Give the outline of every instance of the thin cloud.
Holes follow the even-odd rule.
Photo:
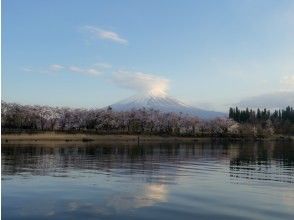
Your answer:
[[[87,67],[81,67],[74,65],[70,66],[66,66],[59,64],[52,64],[47,67],[48,68],[39,69],[35,69],[26,67],[22,68],[22,71],[26,72],[45,73],[49,73],[47,74],[54,73],[64,72],[77,73],[86,75],[99,76],[109,69],[113,67],[109,64],[105,63],[96,63],[92,65]]]
[[[109,69],[113,68],[112,67],[110,64],[106,63],[96,63],[88,67],[86,67],[70,66],[66,69],[71,72],[83,74],[88,75],[97,76],[102,74]]]
[[[112,65],[111,65],[107,63],[96,63],[92,65],[98,68],[108,69],[112,68]]]
[[[115,73],[114,73],[112,81],[119,86],[123,88],[125,88],[133,90],[139,93],[150,93],[154,95],[166,95],[169,85],[169,80],[152,74],[148,74],[140,72],[132,72],[120,70]]]
[[[28,67],[25,67],[21,68],[22,71],[27,72],[32,72],[34,70],[32,68]]]
[[[53,64],[50,66],[50,70],[55,71],[59,71],[65,68],[64,67],[64,66],[57,64]]]
[[[280,81],[281,86],[281,90],[288,91],[293,91],[294,89],[294,75],[286,75],[285,77],[284,75]]]
[[[113,42],[126,45],[128,44],[128,41],[122,37],[117,33],[112,31],[103,29],[97,27],[86,25],[88,26],[84,26],[83,29],[84,30],[91,34],[92,37],[97,38],[104,40],[112,41]]]
[[[49,74],[55,72],[53,73],[59,72],[65,69],[66,68],[62,65],[58,64],[52,64],[44,68],[27,67],[22,68],[22,71],[27,72],[38,73],[45,74]]]
[[[97,75],[101,75],[103,73],[100,70],[92,68],[82,68],[75,66],[71,66],[67,69],[71,72],[83,74],[97,76]]]

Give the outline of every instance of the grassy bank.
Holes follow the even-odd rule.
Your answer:
[[[36,141],[40,142],[45,141],[72,142],[130,142],[134,143],[141,142],[187,142],[204,141],[208,141],[212,139],[240,140],[294,140],[294,136],[290,137],[277,135],[266,138],[261,139],[243,138],[227,138],[205,137],[181,137],[169,136],[165,137],[161,136],[137,135],[107,135],[91,134],[79,133],[75,134],[65,133],[46,132],[42,133],[35,133],[31,134],[27,133],[13,134],[2,134],[1,139],[2,143],[9,142]]]
[[[28,133],[14,134],[2,134],[1,139],[2,143],[4,142],[19,141],[50,141],[73,142],[71,141],[80,142],[135,142],[133,143],[142,142],[173,142],[188,141],[188,142],[197,140],[201,139],[202,140],[208,140],[211,138],[204,138],[182,137],[164,137],[160,136],[130,135],[109,135],[87,134],[71,134],[63,133],[45,132],[47,133],[26,134]]]

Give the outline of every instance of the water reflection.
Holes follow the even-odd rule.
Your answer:
[[[197,217],[201,219],[242,219],[245,212],[248,219],[273,219],[277,216],[286,219],[292,219],[293,215],[294,193],[293,183],[294,179],[294,143],[270,142],[256,142],[254,143],[205,143],[183,144],[145,144],[139,147],[135,145],[113,145],[84,143],[83,145],[70,143],[45,145],[39,144],[3,144],[2,149],[2,185],[3,211],[5,219],[39,219],[44,217],[54,219],[73,219],[119,218],[143,218],[193,219]]]
[[[40,145],[4,145],[2,148],[2,172],[3,176],[22,174],[43,175],[66,176],[68,171],[80,169],[94,172],[111,173],[113,175],[147,174],[160,173],[163,169],[165,173],[170,174],[187,165],[203,164],[209,166],[204,162],[225,164],[229,161],[229,165],[231,177],[256,179],[260,173],[264,173],[264,178],[271,178],[274,171],[280,178],[276,181],[293,181],[294,157],[294,149],[293,144],[286,144],[278,142],[265,142],[267,143],[227,144],[169,144],[147,145],[139,147],[130,145],[120,146],[97,145],[79,146],[72,145],[66,146],[60,145],[48,147]],[[167,181],[169,177],[164,177]]]
[[[269,142],[261,144],[256,143],[249,146],[245,145],[246,146],[241,145],[237,156],[233,158],[230,158],[230,171],[231,177],[238,178],[250,179],[255,180],[267,180],[293,183],[294,159],[294,148],[291,144],[289,145],[279,142]]]
[[[126,210],[151,206],[155,205],[156,203],[167,202],[167,198],[168,192],[167,186],[163,184],[159,184],[155,183],[156,184],[145,184],[143,188],[137,191],[136,191],[132,194],[127,193],[123,194],[114,195],[111,197],[107,198],[106,205],[106,206],[111,207],[113,207],[116,211],[120,212],[121,211]]]

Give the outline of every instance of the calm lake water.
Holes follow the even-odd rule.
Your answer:
[[[282,143],[268,142],[266,143],[247,143],[163,144],[146,144],[139,147],[123,144],[77,144],[73,143],[44,145],[38,144],[2,144],[2,219],[141,219],[241,219],[269,220],[274,219],[294,219],[294,143]]]

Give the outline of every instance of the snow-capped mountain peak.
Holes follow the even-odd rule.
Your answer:
[[[187,114],[193,116],[197,116],[201,118],[208,118],[221,117],[226,115],[223,113],[203,110],[186,104],[176,99],[169,96],[163,92],[158,92],[150,91],[149,93],[136,95],[111,105],[109,106],[115,111],[128,111],[134,109],[142,109],[142,108],[158,110],[164,112],[171,112]]]

